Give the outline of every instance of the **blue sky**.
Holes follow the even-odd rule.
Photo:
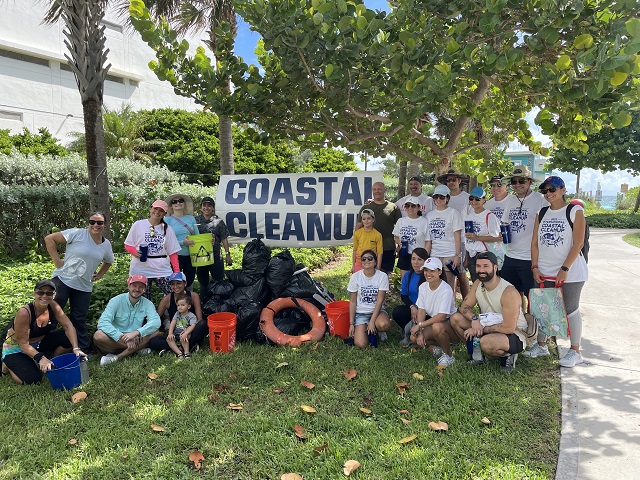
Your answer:
[[[614,195],[620,191],[620,184],[627,183],[631,187],[640,186],[640,177],[634,177],[626,172],[613,172],[606,174],[590,169],[584,169],[581,175],[581,187],[583,191],[595,191],[600,181],[604,195]],[[254,51],[259,39],[259,34],[251,31],[246,23],[240,19],[235,48],[236,54],[243,57],[246,63],[258,65]],[[537,140],[547,143],[549,139],[542,134],[539,128],[533,122],[534,115],[528,115],[527,117],[533,133]],[[383,0],[365,0],[364,2],[367,7],[374,10],[388,10],[388,3]],[[560,173],[567,184],[568,191],[575,192],[576,176],[568,173]],[[370,162],[369,169],[378,169],[374,162]],[[359,161],[359,168],[364,169],[364,164]]]

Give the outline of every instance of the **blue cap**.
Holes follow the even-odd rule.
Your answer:
[[[177,281],[186,282],[187,280],[185,274],[182,272],[176,272],[170,275],[169,281]]]
[[[556,176],[548,176],[542,183],[539,187],[539,188],[543,188],[547,184],[558,188],[562,188],[566,187],[564,182],[560,177]]]
[[[484,198],[486,197],[486,193],[482,187],[478,186],[476,186],[471,190],[470,195],[471,196],[479,198]]]

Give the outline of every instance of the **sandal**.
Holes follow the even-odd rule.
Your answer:
[[[176,354],[178,360],[182,360],[184,358],[184,354],[180,353],[178,354]]]
[[[185,353],[184,356],[185,360],[187,358],[191,358],[191,353]]]

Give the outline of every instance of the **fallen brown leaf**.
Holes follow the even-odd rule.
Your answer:
[[[347,380],[351,380],[355,379],[357,375],[357,371],[355,369],[351,368],[349,369],[348,369],[344,372],[344,376]]]
[[[194,467],[198,470],[201,468],[201,461],[205,460],[205,458],[201,452],[197,450],[193,450],[189,455],[189,460],[194,463]]]
[[[276,369],[279,369],[285,367],[289,365],[287,362],[283,362],[279,363],[276,367]]]
[[[209,402],[216,404],[219,399],[219,394],[216,392],[210,392],[210,393],[208,397]]]
[[[303,477],[296,473],[286,473],[281,476],[281,480],[302,480]]]
[[[73,403],[77,403],[87,398],[87,395],[83,390],[72,395],[71,399]]]
[[[150,380],[156,380],[158,377],[158,375],[154,373],[148,373],[147,376]]]
[[[418,380],[423,380],[424,378],[424,376],[418,373],[413,373],[413,378],[417,379]]]
[[[280,394],[282,394],[284,390],[281,388],[275,388],[277,389],[273,389],[273,393]]]
[[[447,431],[448,429],[448,424],[444,422],[440,421],[439,422],[435,422],[431,421],[428,425],[429,428],[435,431]]]
[[[400,417],[401,422],[406,425],[410,423],[410,420],[407,419],[403,417]]]
[[[316,409],[310,406],[306,405],[301,405],[301,408],[304,412],[309,413],[316,413]]]
[[[69,446],[70,445],[76,445],[78,442],[78,440],[74,438],[73,438],[68,441]]]
[[[229,384],[223,383],[217,383],[217,382],[213,384],[214,391],[222,393],[231,390],[231,386]]]
[[[481,422],[487,425],[490,425],[491,423],[491,422],[487,417],[483,417],[481,420]]]
[[[369,415],[373,412],[369,409],[365,408],[361,407],[360,409],[359,407],[359,411],[366,415]]]
[[[357,461],[355,460],[349,460],[345,462],[343,469],[344,475],[348,476],[354,471],[362,465]]]
[[[401,414],[409,414],[409,411],[405,409],[401,410],[398,412]]]
[[[307,388],[308,389],[313,389],[315,386],[316,385],[310,382],[306,381],[302,380],[304,381],[301,381],[301,385]]]
[[[239,411],[243,410],[243,407],[239,404],[237,404],[231,403],[227,405],[227,408],[234,411]]]
[[[397,388],[399,393],[402,394],[406,393],[406,391],[409,387],[409,384],[406,382],[400,382],[395,384]]]
[[[411,442],[417,438],[417,434],[415,434],[408,437],[405,437],[399,440],[399,443],[402,444],[406,444]]]
[[[328,444],[325,443],[325,444],[318,446],[313,449],[313,456],[318,456],[322,454],[328,447]]]
[[[151,424],[150,427],[153,431],[158,432],[165,432],[165,428],[161,426],[153,424]]]
[[[306,431],[304,427],[300,425],[296,424],[295,424],[293,428],[296,436],[301,439],[307,439]]]

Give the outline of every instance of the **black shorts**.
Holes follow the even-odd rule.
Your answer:
[[[381,270],[385,272],[392,272],[394,268],[395,260],[395,250],[383,250],[383,256],[381,266]]]
[[[396,266],[401,270],[407,271],[412,269],[411,264],[411,255],[402,255],[398,257]]]
[[[524,350],[525,346],[521,339],[514,333],[512,334],[507,334],[509,342],[509,347],[508,354],[514,354],[522,352]]]
[[[500,274],[501,278],[512,284],[519,292],[528,295],[530,289],[534,287],[535,285],[531,268],[531,260],[520,260],[505,256],[504,262]]]

